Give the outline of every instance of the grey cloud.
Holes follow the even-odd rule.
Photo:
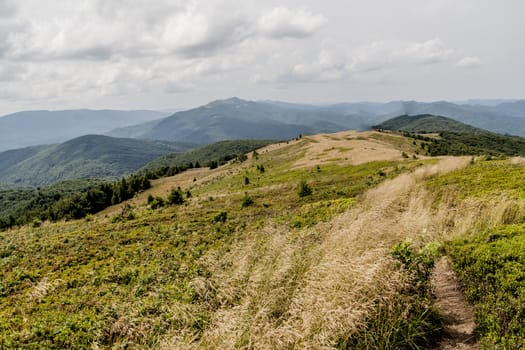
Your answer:
[[[11,64],[13,63],[4,62],[0,61],[0,82],[8,82],[15,81],[21,79],[21,78],[26,71],[21,65]]]
[[[15,2],[10,0],[0,0],[0,20],[5,19],[11,19],[18,11],[18,9]]]
[[[271,38],[283,38],[287,37],[298,38],[304,38],[312,35],[327,22],[326,18],[321,14],[315,14],[305,10],[293,11],[285,7],[277,7],[261,16],[258,23],[259,30],[262,35]]]
[[[179,44],[175,46],[173,51],[187,57],[201,57],[211,55],[229,48],[242,42],[252,36],[253,32],[248,23],[239,19],[235,19],[230,21],[225,21],[221,23],[216,23],[210,22],[207,27],[202,36],[191,42]]]

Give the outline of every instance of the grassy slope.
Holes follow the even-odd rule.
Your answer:
[[[375,147],[351,150],[357,139],[340,137],[341,146],[335,148],[342,158],[330,162],[331,154],[322,157],[319,153],[303,166],[296,166],[311,154],[309,147],[324,149],[323,138],[308,138],[288,144],[273,145],[247,161],[197,173],[195,183],[185,173],[162,181],[158,185],[190,189],[192,194],[184,205],[151,210],[141,201],[132,209],[134,215],[106,212],[87,220],[44,225],[39,228],[24,228],[0,234],[0,338],[6,347],[145,348],[320,348],[385,348],[385,339],[399,347],[413,340],[421,325],[405,319],[416,311],[414,299],[404,294],[414,282],[413,276],[399,267],[389,255],[390,246],[401,240],[411,241],[416,246],[469,232],[474,227],[503,223],[509,204],[516,204],[515,187],[523,178],[522,166],[499,162],[481,162],[477,172],[462,179],[463,170],[440,176],[467,163],[466,159],[445,159],[434,165],[435,161],[394,160],[369,162],[356,165],[341,161],[346,154],[372,152]],[[501,183],[508,184],[504,202],[497,190],[479,196],[468,191],[483,179],[486,164],[501,164]],[[373,142],[394,142],[398,153],[416,151],[411,140],[389,135]],[[297,184],[304,179],[313,189],[313,194],[302,198],[297,195]],[[241,208],[241,200],[247,196],[252,197],[253,205]],[[461,186],[471,178],[473,186]],[[500,204],[494,206],[494,200],[499,194]],[[415,171],[424,162],[429,166]]]

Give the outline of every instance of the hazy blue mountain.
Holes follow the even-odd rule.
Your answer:
[[[525,100],[520,100],[516,101],[510,102],[505,102],[497,105],[494,109],[498,110],[500,112],[505,113],[511,116],[520,117],[525,118]]]
[[[299,134],[309,134],[323,132],[332,132],[350,129],[364,130],[372,125],[368,115],[357,115],[344,113],[328,106],[305,105],[271,101],[247,101],[236,98],[231,98],[226,100],[219,100],[200,107],[185,111],[178,112],[158,122],[143,124],[111,131],[108,135],[117,136],[129,136],[138,138],[189,142],[205,144],[223,140],[242,139],[289,139],[295,137]]]
[[[517,100],[509,99],[470,99],[466,100],[454,101],[449,101],[455,104],[462,105],[470,105],[477,106],[475,105],[484,106],[496,106],[503,103],[511,102],[515,102]]]
[[[0,118],[0,151],[36,145],[59,143],[80,136],[90,134],[102,134],[116,128],[146,122],[166,116],[163,112],[141,110],[137,111],[97,110],[64,110],[62,111],[27,111],[11,114]]]
[[[165,142],[118,138],[96,135],[85,135],[71,140],[61,144],[38,147],[31,147],[18,150],[11,150],[0,153],[0,182],[22,186],[41,186],[68,179],[111,178],[121,177],[139,169],[160,156],[174,152],[185,151],[193,147],[186,144],[177,144]]]
[[[328,105],[300,104],[276,101],[248,101],[237,98],[231,98],[224,100],[218,100],[190,110],[178,112],[169,117],[147,123],[116,129],[107,134],[112,136],[188,142],[206,144],[222,140],[241,139],[288,139],[300,134],[308,134],[324,132],[333,132],[350,129],[365,130],[377,124],[396,116],[429,114],[445,116],[472,126],[503,134],[525,136],[525,100],[516,101],[492,100],[475,100],[476,104],[456,104],[444,101],[426,103],[413,101],[394,101],[386,103],[367,102],[343,103]]]
[[[158,119],[143,123],[130,126],[120,127],[122,128],[116,128],[105,133],[106,136],[125,138],[142,138],[143,134],[152,129],[165,118],[160,118],[162,119]]]

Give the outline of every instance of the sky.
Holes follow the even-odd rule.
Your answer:
[[[276,100],[305,103],[410,100],[427,101],[478,98],[524,98],[525,63],[525,1],[521,0],[321,0],[235,0],[0,0],[0,115],[22,110],[90,108],[95,109],[154,109],[189,108],[215,100],[235,96],[252,100]]]

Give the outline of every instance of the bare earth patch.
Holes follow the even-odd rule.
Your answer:
[[[433,273],[432,280],[437,306],[440,313],[444,319],[445,333],[444,339],[439,342],[437,349],[449,350],[460,349],[470,350],[479,349],[474,332],[475,326],[473,318],[473,309],[466,301],[461,290],[456,276],[447,257],[443,257],[436,265]]]

